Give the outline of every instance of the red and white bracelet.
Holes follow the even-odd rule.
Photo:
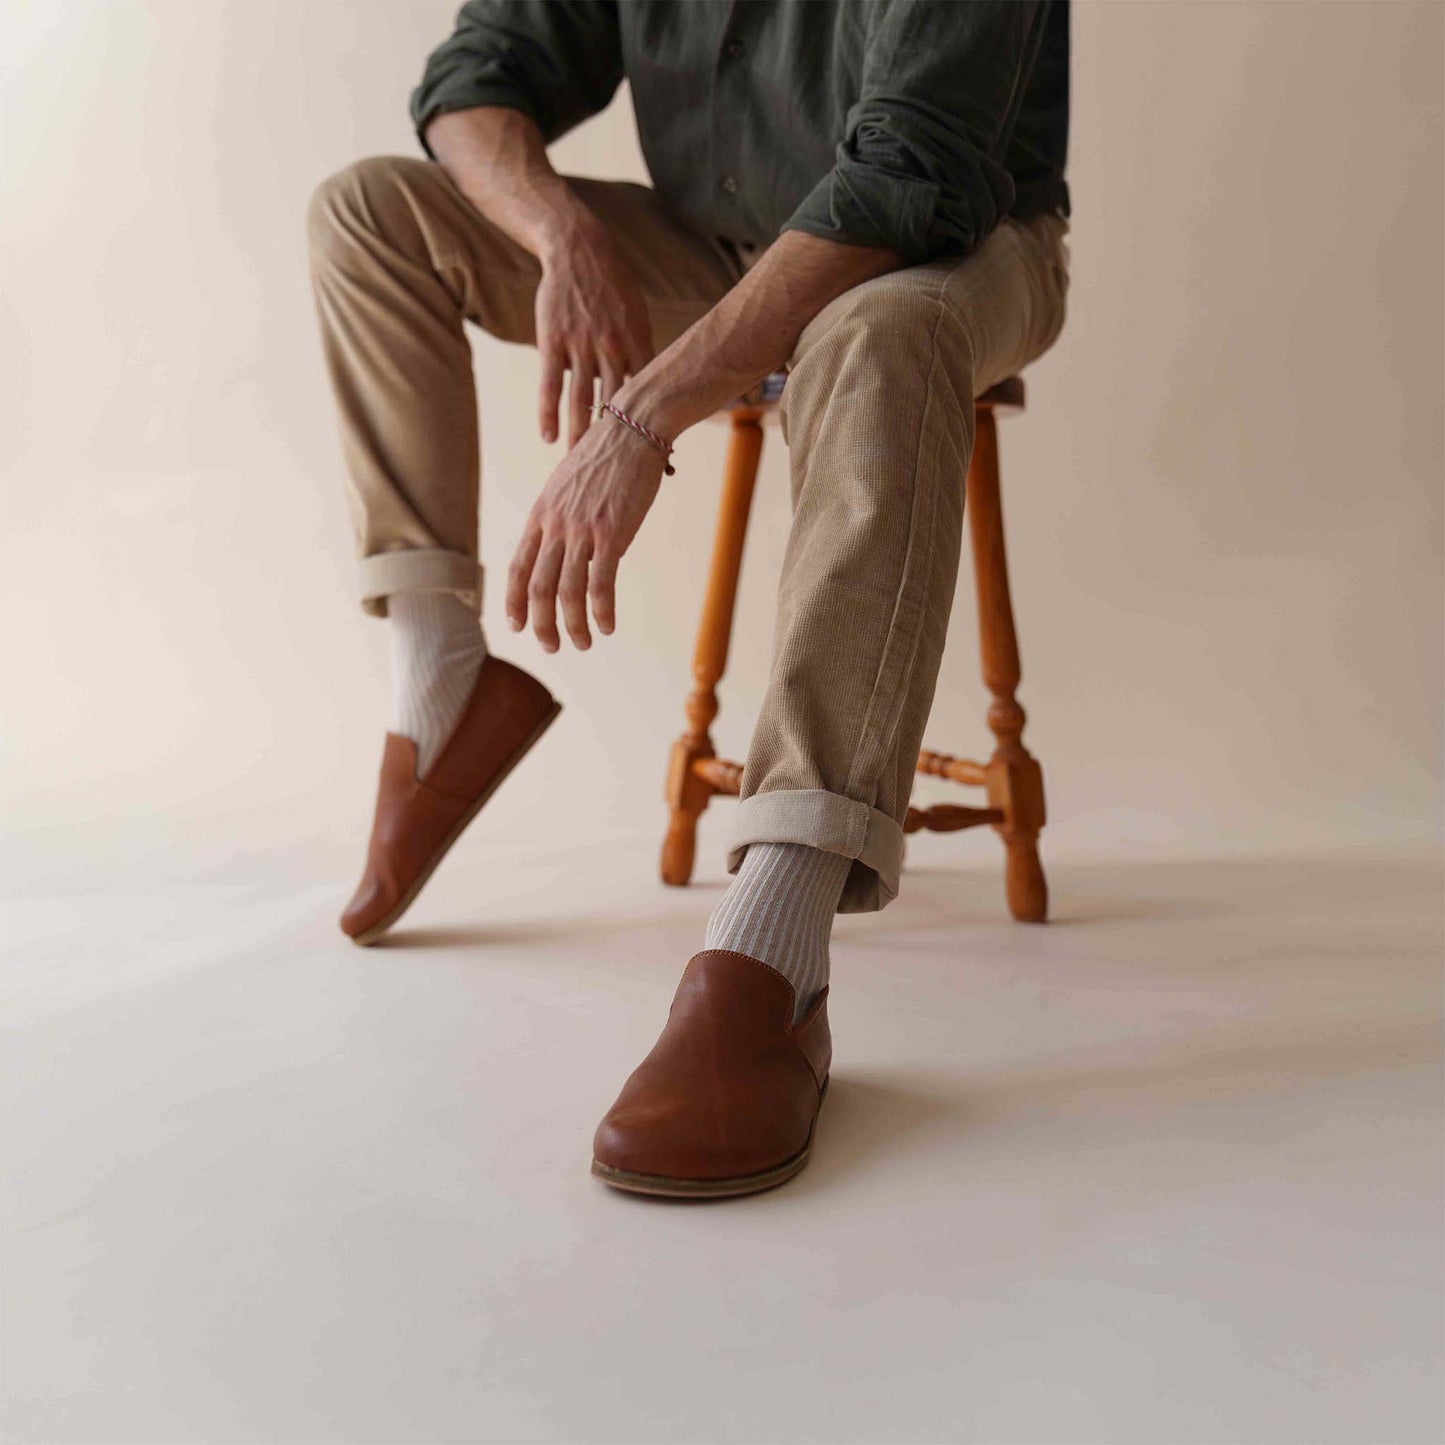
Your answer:
[[[627,415],[608,401],[593,408],[596,416],[607,414],[633,430],[664,456],[664,475],[675,475],[675,469],[670,461],[673,446],[645,425]]]

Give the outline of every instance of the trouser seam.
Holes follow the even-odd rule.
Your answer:
[[[923,561],[930,578],[936,547],[938,524],[937,520],[939,491],[943,484],[940,474],[939,433],[937,427],[932,431],[933,448],[934,486],[931,494],[927,550]],[[927,615],[921,615],[913,634],[905,671],[898,690],[899,699],[910,693],[924,630],[928,623]],[[903,720],[903,708],[900,702],[893,712],[888,745],[883,757],[896,759],[898,734]],[[971,396],[964,404],[963,422],[969,433],[970,447],[974,440],[973,400]],[[965,331],[969,348],[969,377],[976,373],[973,358],[974,343],[970,334]],[[931,411],[937,397],[932,385],[933,376],[931,371],[927,405]],[[944,305],[942,321],[951,321],[955,319],[951,310]],[[910,773],[914,770],[917,758],[907,760]],[[907,806],[908,798],[903,798],[903,807]]]
[[[847,775],[847,796],[855,797],[860,788],[859,770],[865,760],[876,765],[868,756],[870,742],[880,730],[875,720],[883,690],[882,686],[905,595],[915,574],[910,562],[918,532],[921,499],[928,509],[934,505],[934,497],[920,498],[920,479],[923,468],[923,457],[936,390],[935,378],[939,363],[938,334],[946,313],[941,298],[936,290],[933,298],[939,309],[929,336],[930,355],[915,451],[908,535],[905,544],[899,585],[870,695]],[[915,627],[903,676],[893,694],[894,705],[890,723],[883,731],[886,736],[895,736],[906,684],[916,655],[919,629]],[[921,561],[925,569],[932,554],[932,527],[926,527],[925,553]],[[877,780],[875,776],[868,803],[871,807],[877,799]],[[873,747],[870,751],[881,756],[879,748]]]

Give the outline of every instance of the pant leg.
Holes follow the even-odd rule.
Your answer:
[[[308,211],[312,279],[326,362],[338,408],[364,611],[382,617],[389,593],[404,590],[449,590],[479,610],[482,585],[477,533],[480,451],[476,398],[466,320],[507,342],[534,344],[534,302],[541,269],[535,258],[474,209],[438,164],[421,159],[383,156],[360,161],[320,184]],[[658,349],[670,342],[720,298],[741,274],[735,251],[693,229],[647,186],[568,178],[611,231],[646,300]]]
[[[727,859],[734,873],[752,841],[800,842],[853,858],[839,911],[875,911],[896,897],[916,761],[932,702],[959,568],[966,477],[974,440],[974,398],[1049,349],[1063,327],[1068,281],[1067,220],[1053,213],[1024,224],[1008,218],[967,259],[939,259],[871,280],[838,297],[805,328],[792,358],[780,411],[789,451],[794,513],[783,562],[770,680],[748,753]]]

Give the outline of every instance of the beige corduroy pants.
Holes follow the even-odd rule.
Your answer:
[[[1047,351],[1063,328],[1069,279],[1068,220],[1052,213],[1022,223],[1008,217],[966,259],[943,258],[868,281],[833,301],[804,329],[791,360],[779,416],[790,456],[793,521],[782,570],[770,681],[748,753],[727,861],[733,872],[753,841],[800,842],[853,858],[839,911],[875,911],[896,897],[915,762],[931,706],[960,559],[965,480],[974,439],[974,397]],[[338,405],[365,611],[385,616],[387,596],[400,590],[451,591],[479,609],[483,574],[478,558],[479,432],[466,321],[508,342],[533,343],[537,260],[474,210],[435,163],[420,159],[378,156],[353,165],[318,186],[309,210],[312,274],[326,358]],[[571,180],[615,236],[649,306],[656,348],[665,347],[722,297],[761,253],[700,234],[655,191],[631,183]]]

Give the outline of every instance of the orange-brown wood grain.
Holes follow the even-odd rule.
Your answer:
[[[665,792],[670,821],[662,848],[660,870],[663,881],[674,886],[688,883],[694,869],[697,821],[715,788],[693,766],[715,755],[709,731],[718,711],[716,687],[726,668],[742,556],[763,439],[761,407],[740,406],[732,409],[730,434],[711,559],[693,661],[694,686],[685,703],[686,729],[673,745]]]

